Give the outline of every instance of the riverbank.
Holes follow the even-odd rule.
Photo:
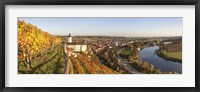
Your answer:
[[[141,72],[131,66],[130,62],[125,61],[125,59],[122,59],[121,55],[120,57],[120,52],[124,50],[126,48],[122,48],[120,49],[116,52],[117,56],[117,59],[118,57],[122,66],[127,67],[125,68],[131,72],[131,73],[136,74],[143,74]]]
[[[145,61],[149,63],[149,64],[153,64],[154,65],[156,69],[160,69],[162,73],[163,72],[176,72],[180,74],[182,74],[182,63],[178,63],[170,60],[167,60],[157,55],[156,52],[159,48],[160,47],[156,45],[156,46],[151,47],[147,47],[142,50],[139,52],[139,56],[142,61]]]
[[[165,59],[168,60],[176,62],[182,63],[182,59],[178,58],[175,58],[171,56],[169,54],[168,55],[166,51],[166,54],[161,52],[159,48],[156,52],[156,54],[160,57]],[[175,52],[174,51],[174,53],[175,53]],[[177,51],[177,53],[178,53],[178,52]]]
[[[153,64],[151,64],[146,61],[141,61],[141,59],[135,60],[132,62],[128,62],[128,59],[125,60],[121,58],[123,57],[120,56],[120,52],[124,50],[126,51],[124,52],[130,52],[124,49],[126,48],[121,48],[121,49],[117,51],[117,57],[121,60],[121,64],[128,68],[128,69],[132,71],[135,70],[133,71],[137,74],[177,74],[177,72],[163,72],[159,69],[156,69]]]

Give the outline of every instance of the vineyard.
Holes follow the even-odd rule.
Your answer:
[[[63,50],[63,46],[61,45],[57,47],[56,46],[55,51],[51,52],[50,50],[47,54],[42,55],[44,56],[39,56],[35,58],[32,59],[31,64],[32,69],[31,67],[31,69],[27,69],[22,61],[19,61],[18,66],[19,64],[19,73],[26,74],[63,74],[64,72],[65,66],[65,62]]]
[[[18,73],[21,74],[62,74],[67,73],[65,69],[69,69],[69,73],[72,74],[115,74],[120,73],[110,68],[109,68],[103,64],[100,63],[98,57],[94,55],[88,55],[84,53],[78,53],[78,57],[76,57],[72,56],[68,57],[68,66],[66,66],[66,62],[67,63],[65,58],[66,56],[64,52],[64,44],[61,43],[61,39],[59,36],[55,36],[43,31],[35,26],[29,23],[27,23],[23,21],[18,21]]]
[[[111,69],[104,65],[100,63],[98,59],[96,60],[92,57],[88,57],[88,56],[82,53],[79,53],[77,57],[71,56],[69,58],[70,66],[69,73],[72,74],[118,74],[118,72],[115,72],[117,71]]]
[[[46,73],[64,73],[65,61],[63,57],[63,45],[60,44],[61,40],[60,37],[56,36],[54,36],[37,28],[36,26],[30,24],[23,21],[18,21],[18,73],[37,73],[41,74]]]

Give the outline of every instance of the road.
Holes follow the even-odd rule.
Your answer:
[[[121,65],[128,69],[128,70],[134,74],[142,74],[142,73],[133,68],[130,64],[132,63],[126,61],[122,61],[124,60],[119,56],[121,55],[119,55],[121,51],[125,49],[126,48],[122,48],[117,51],[117,56],[120,60]]]
[[[69,74],[69,66],[70,62],[68,60],[67,53],[66,44],[64,44],[64,49],[65,57],[64,55],[65,61],[65,67],[64,74]]]

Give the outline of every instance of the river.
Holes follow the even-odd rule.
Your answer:
[[[155,47],[147,47],[143,49],[139,52],[139,57],[143,60],[141,61],[145,61],[149,63],[154,65],[156,69],[159,69],[163,72],[177,72],[181,74],[182,74],[182,63],[175,62],[168,60],[162,58],[158,56],[155,52],[158,48],[159,50],[159,47],[157,46],[153,46]]]

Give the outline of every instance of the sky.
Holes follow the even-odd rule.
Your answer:
[[[183,25],[182,18],[175,18],[177,17],[167,18],[158,17],[152,18],[145,18],[139,17],[131,18],[133,17],[127,18],[128,17],[116,18],[112,17],[108,18],[74,18],[76,17],[70,18],[65,18],[45,17],[41,18],[37,17],[19,17],[18,20],[23,20],[26,22],[36,26],[44,31],[51,33],[49,34],[58,35],[68,35],[70,32],[72,36],[113,36],[134,37],[157,37],[178,36],[182,36],[182,27]]]

